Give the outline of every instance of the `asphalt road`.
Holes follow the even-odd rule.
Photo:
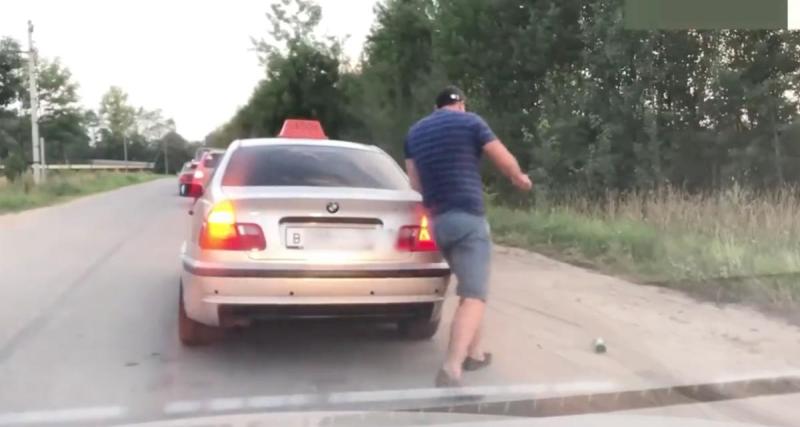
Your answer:
[[[430,388],[445,348],[448,323],[431,342],[407,342],[396,337],[392,329],[354,323],[287,322],[264,325],[235,334],[209,348],[183,349],[177,340],[178,252],[186,230],[189,201],[178,197],[176,179],[151,182],[24,213],[0,216],[0,425],[63,424],[72,421],[79,425],[107,424],[211,414],[305,407],[414,407],[419,399],[433,405],[447,394]],[[485,371],[469,374],[465,382],[474,392],[487,396],[584,396],[694,384],[714,384],[770,377],[773,384],[800,376],[800,330],[747,308],[700,303],[673,291],[631,284],[519,250],[497,248],[494,257],[492,291],[485,333],[487,348],[495,354],[495,363]],[[757,387],[743,399],[675,405],[664,403],[616,408],[642,413],[792,426],[800,419],[800,394],[784,391],[771,397],[770,387]],[[600,335],[608,344],[608,354],[593,354],[590,342]],[[445,308],[448,318],[453,309],[452,299]]]

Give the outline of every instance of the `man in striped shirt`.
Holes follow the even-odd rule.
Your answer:
[[[461,299],[453,321],[447,357],[436,379],[437,386],[460,386],[462,371],[479,369],[490,364],[491,354],[483,352],[480,341],[480,329],[488,293],[489,270],[491,259],[491,241],[483,197],[483,186],[480,174],[480,159],[484,153],[519,190],[528,191],[533,187],[530,178],[521,170],[517,161],[479,115],[466,112],[466,100],[462,91],[452,86],[444,89],[436,98],[436,110],[412,126],[405,141],[406,168],[414,189],[422,193],[425,206],[431,212],[434,237],[438,246],[457,278],[458,284],[456,292]]]

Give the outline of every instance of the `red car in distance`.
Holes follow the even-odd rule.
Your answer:
[[[191,193],[191,189],[189,186],[201,188],[204,188],[224,154],[225,150],[214,149],[216,150],[207,150],[201,157],[196,166],[193,172],[191,181],[187,187],[186,193],[187,195]]]
[[[178,175],[179,179],[179,195],[185,197],[189,196],[189,189],[194,177],[194,173],[197,166],[196,162],[192,160],[185,163],[182,168]]]

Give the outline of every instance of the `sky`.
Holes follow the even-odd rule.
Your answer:
[[[80,88],[81,101],[88,108],[96,109],[103,94],[112,85],[121,86],[129,95],[131,104],[148,109],[161,109],[165,116],[175,119],[178,132],[190,140],[200,140],[231,117],[239,106],[245,104],[252,90],[264,73],[252,48],[251,37],[266,36],[269,27],[265,14],[271,1],[239,0],[3,0],[0,15],[0,36],[13,36],[27,48],[27,20],[34,22],[34,39],[40,55],[51,58],[58,57],[71,71]],[[317,0],[324,12],[320,30],[326,34],[348,38],[344,51],[352,58],[357,58],[373,22],[373,8],[377,0],[345,0],[335,0]]]

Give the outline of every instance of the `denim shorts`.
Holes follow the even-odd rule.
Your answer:
[[[457,295],[463,298],[472,298],[486,301],[488,294],[488,290],[491,259],[491,241],[489,224],[485,217],[476,215],[461,211],[449,211],[433,217],[433,229],[434,237],[439,248],[457,279]]]

